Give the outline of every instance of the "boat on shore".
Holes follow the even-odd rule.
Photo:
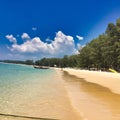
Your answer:
[[[34,65],[33,67],[37,69],[49,69],[49,67],[45,66],[40,66]]]

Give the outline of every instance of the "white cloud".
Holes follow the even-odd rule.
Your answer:
[[[6,37],[10,42],[17,43],[17,41],[15,37],[11,34],[12,35],[6,35]]]
[[[45,55],[43,56],[52,56],[57,57],[61,56],[61,57],[65,55],[65,54],[69,55],[70,54],[74,54],[76,50],[75,47],[75,45],[74,40],[72,36],[66,35],[60,31],[59,30],[56,34],[56,38],[55,36],[54,40],[51,41],[51,43],[47,43],[42,41],[39,37],[36,37],[26,41],[22,44],[18,45],[20,44],[14,44],[10,47],[12,48],[9,48],[11,51],[20,53],[25,54],[32,54],[41,56]]]
[[[23,33],[21,37],[23,39],[30,39],[30,37],[27,33]]]
[[[64,34],[60,31],[57,33],[56,32],[56,36],[54,40],[51,44],[53,47],[54,45],[53,49],[54,47],[54,52],[58,53],[61,54],[59,53],[64,54],[72,54],[74,52],[75,46],[74,40],[72,36],[68,36]]]
[[[75,36],[79,39],[77,40],[83,40],[84,38],[78,35]]]
[[[33,27],[32,30],[35,31],[38,29],[35,27]]]

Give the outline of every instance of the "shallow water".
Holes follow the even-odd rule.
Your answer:
[[[66,91],[63,84],[62,79],[61,79],[59,74],[54,70],[49,69],[47,70],[34,69],[32,66],[28,66],[9,64],[0,64],[0,120],[28,120],[42,118],[47,118],[65,120],[77,120],[81,119],[79,117],[73,108],[70,102]],[[14,116],[6,116],[9,115],[18,115],[18,117]],[[36,117],[34,118],[24,118],[26,117]],[[1,114],[5,114],[6,115],[1,115]]]
[[[85,119],[86,120],[120,120],[120,95],[118,94],[113,93],[107,88],[100,86],[100,85],[88,82],[81,78],[81,79],[74,76],[67,74],[69,73],[63,72],[63,78],[65,81],[66,88],[67,88],[69,92],[69,96],[71,97],[72,105],[73,103],[75,107],[81,115],[83,120]]]

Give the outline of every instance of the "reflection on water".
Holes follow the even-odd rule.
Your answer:
[[[120,120],[120,95],[118,94],[112,93],[109,89],[104,87],[97,84],[91,83],[86,81],[85,79],[81,78],[81,79],[74,76],[70,75],[66,72],[63,72],[63,77],[66,82],[66,87],[67,85],[69,90],[70,89],[74,91],[74,89],[79,88],[79,92],[77,92],[78,96],[80,96],[79,102],[81,102],[80,104],[82,107],[82,104],[85,109],[87,107],[83,105],[88,103],[92,105],[93,106],[91,107],[96,107],[95,111],[94,112],[94,114],[100,114],[98,113],[101,112],[100,120],[104,120],[106,119],[105,116],[109,118],[109,120]],[[88,112],[89,107],[88,109],[83,111]],[[98,120],[98,117],[95,115],[95,116],[97,119]],[[97,106],[99,108],[97,112]],[[93,108],[91,109],[93,110],[95,109]],[[102,109],[102,113],[101,111]],[[93,102],[95,103],[92,103]],[[91,111],[90,112],[91,114]]]

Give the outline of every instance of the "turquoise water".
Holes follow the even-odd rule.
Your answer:
[[[36,117],[41,118],[39,117],[47,118],[51,118],[67,120],[73,120],[74,118],[77,120],[76,115],[73,111],[72,107],[69,100],[67,96],[67,94],[63,86],[63,81],[62,83],[61,79],[56,71],[52,69],[45,70],[35,69],[31,66],[22,65],[10,64],[4,64],[0,63],[0,114],[9,114],[23,116]],[[4,116],[0,115],[0,120],[20,120],[29,119],[31,118],[27,118],[8,116]]]

